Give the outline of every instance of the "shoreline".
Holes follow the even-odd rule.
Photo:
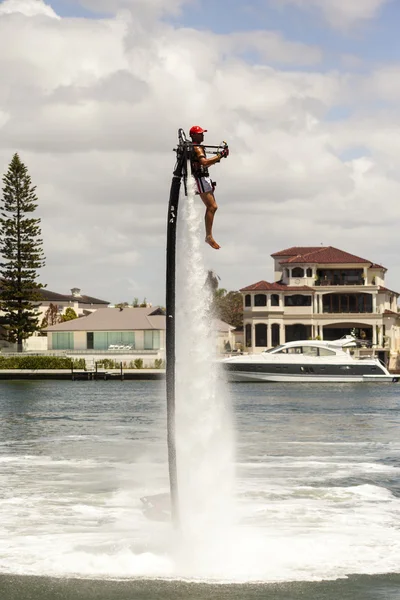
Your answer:
[[[84,380],[88,381],[103,380],[156,380],[165,379],[165,369],[122,369],[124,370],[115,369],[96,371],[92,371],[60,369],[42,369],[38,370],[22,369],[8,369],[6,370],[0,370],[0,381],[13,380]]]

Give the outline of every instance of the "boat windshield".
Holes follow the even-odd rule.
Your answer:
[[[330,349],[322,347],[310,346],[306,345],[302,346],[292,346],[288,347],[284,345],[281,345],[274,348],[264,351],[264,353],[285,354],[291,355],[292,354],[303,354],[307,356],[333,356],[337,354],[337,351]]]
[[[267,350],[264,350],[263,353],[269,353],[276,352],[283,348],[284,346],[282,345],[278,345],[280,346],[277,346]]]

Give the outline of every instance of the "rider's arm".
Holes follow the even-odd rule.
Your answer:
[[[204,167],[208,167],[220,162],[221,158],[221,154],[218,154],[214,157],[210,158],[206,158],[204,151],[200,146],[196,146],[195,145],[194,150],[198,158],[199,163]]]

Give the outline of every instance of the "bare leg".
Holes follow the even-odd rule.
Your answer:
[[[215,198],[212,192],[207,192],[205,193],[201,193],[200,196],[202,200],[206,207],[205,220],[205,228],[206,236],[205,240],[212,248],[216,249],[220,248],[219,244],[214,240],[212,233],[212,229],[214,218],[215,212],[217,211],[218,207],[216,203]]]

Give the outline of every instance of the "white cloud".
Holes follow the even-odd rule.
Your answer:
[[[284,5],[294,5],[307,10],[317,9],[324,17],[331,26],[339,28],[345,28],[353,26],[361,21],[365,21],[373,19],[377,16],[381,8],[391,0],[273,0],[274,3]]]
[[[0,5],[0,15],[5,14],[21,13],[26,16],[39,16],[43,15],[49,17],[58,18],[54,10],[42,0],[35,0],[33,3],[32,0],[4,0]]]
[[[153,18],[123,12],[114,18],[98,20],[29,18],[22,14],[0,14],[0,171],[4,173],[14,151],[19,151],[37,185],[47,265],[43,276],[50,289],[62,292],[77,284],[84,292],[113,301],[131,300],[134,296],[163,304],[166,214],[177,129],[199,123],[209,128],[208,141],[216,143],[227,138],[232,149],[230,158],[213,168],[220,209],[215,220],[215,236],[223,248],[217,253],[204,246],[207,265],[220,274],[222,285],[231,290],[272,276],[270,253],[290,245],[331,244],[386,264],[400,284],[400,273],[392,252],[400,250],[397,231],[399,183],[400,115],[392,111],[390,119],[384,120],[368,98],[387,101],[398,98],[399,90],[388,85],[395,72],[382,68],[365,77],[337,72],[300,71],[298,64],[319,64],[319,49],[295,44],[274,32],[222,35],[168,26]],[[354,115],[336,122],[324,121],[331,109],[351,101]],[[365,148],[365,155],[350,159],[344,155],[356,147]],[[243,52],[258,51],[257,65],[246,61]],[[285,71],[270,66],[285,62]],[[27,7],[37,0],[25,0]]]
[[[283,63],[287,63],[293,65],[309,65],[321,62],[323,55],[321,48],[297,42],[293,42],[286,40],[282,34],[278,32],[262,31],[241,32],[220,37],[226,53],[237,54],[243,53],[249,51],[255,51],[263,61],[269,61]]]
[[[167,14],[178,14],[183,5],[192,3],[194,0],[110,0],[68,0],[72,4],[79,4],[94,11],[113,14],[124,9],[141,16],[142,19],[149,16],[157,16]]]

